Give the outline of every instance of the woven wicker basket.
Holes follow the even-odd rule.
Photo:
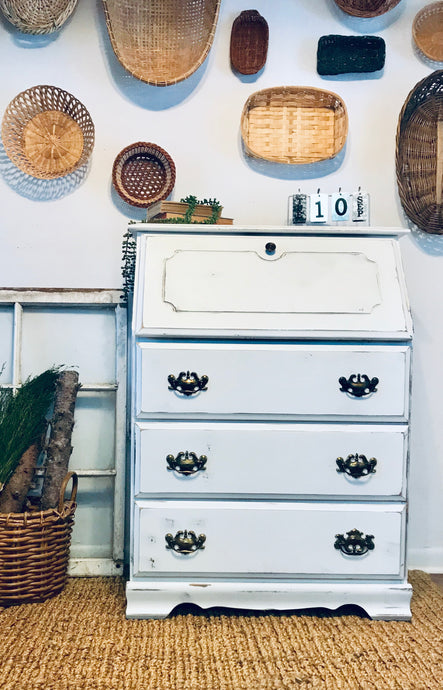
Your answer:
[[[255,74],[265,66],[267,56],[269,36],[269,28],[266,21],[257,10],[245,10],[235,19],[232,26],[230,44],[230,58],[232,68],[242,74],[248,75]]]
[[[2,137],[5,150],[12,162],[24,172],[40,179],[50,179],[64,176],[86,163],[94,146],[94,126],[90,116],[84,105],[69,93],[57,87],[45,85],[39,85],[26,90],[17,95],[6,108],[2,123]]]
[[[77,4],[78,0],[0,0],[0,8],[7,20],[10,22],[22,32],[32,34],[48,34],[59,29],[73,12]]]
[[[338,7],[348,14],[356,17],[371,18],[384,14],[395,7],[401,0],[334,0]]]
[[[348,125],[347,111],[343,102],[337,94],[312,87],[294,86],[283,86],[265,89],[252,94],[245,104],[241,118],[241,133],[246,153],[255,158],[260,158],[279,163],[296,164],[312,163],[332,158],[343,148],[347,137]]]
[[[331,75],[349,73],[364,73],[378,71],[384,67],[386,47],[384,39],[376,36],[355,36],[328,35],[320,37],[318,42],[317,55],[317,72],[321,75]]]
[[[435,2],[424,6],[416,15],[413,22],[412,32],[414,41],[419,50],[429,59],[440,62],[443,61],[443,2]]]
[[[4,606],[9,605],[42,601],[58,594],[66,584],[71,536],[76,506],[77,482],[77,475],[71,471],[66,476],[62,486],[58,508],[35,512],[0,514],[0,605]],[[64,493],[71,478],[73,483],[69,501],[64,501]]]
[[[172,85],[189,77],[204,61],[211,47],[215,32],[221,0],[143,0],[103,0],[108,33],[116,56],[121,63],[133,76],[152,85],[161,86]]]
[[[409,219],[422,231],[433,234],[443,234],[443,69],[433,73],[416,84],[409,94],[400,113],[397,130],[396,143],[396,170],[399,195],[404,210]]]
[[[133,206],[145,208],[157,201],[166,199],[174,187],[176,175],[176,169],[173,160],[165,150],[155,144],[147,142],[137,142],[126,147],[119,153],[113,164],[112,177],[113,185],[120,196],[124,201]]]

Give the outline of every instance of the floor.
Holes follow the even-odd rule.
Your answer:
[[[430,576],[432,580],[436,583],[443,589],[443,574],[431,574]]]

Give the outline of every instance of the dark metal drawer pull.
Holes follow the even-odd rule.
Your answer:
[[[197,537],[194,531],[183,530],[185,531],[178,531],[174,537],[171,533],[166,534],[165,537],[167,544],[166,548],[171,549],[178,553],[185,554],[190,554],[200,549],[205,549],[203,545],[206,540],[206,535],[201,534]]]
[[[346,555],[359,556],[366,554],[369,550],[373,550],[375,548],[374,543],[374,535],[368,535],[364,536],[363,533],[356,529],[353,529],[348,532],[346,537],[342,534],[335,535],[336,540],[334,544],[334,547]]]
[[[207,461],[207,456],[203,455],[199,457],[193,452],[184,451],[186,452],[179,452],[177,456],[169,454],[165,457],[168,465],[167,469],[170,471],[175,471],[180,474],[185,475],[191,475],[204,469]]]
[[[355,397],[362,397],[377,391],[377,387],[379,380],[376,376],[371,379],[365,374],[352,374],[349,378],[343,377],[339,377],[340,390],[349,394]]]
[[[173,390],[185,396],[190,396],[199,392],[207,390],[207,384],[209,380],[208,376],[204,375],[199,377],[196,372],[191,372],[188,370],[187,372],[181,371],[177,378],[172,374],[168,375],[169,390]]]
[[[344,473],[354,478],[360,478],[376,472],[375,467],[378,461],[374,458],[367,459],[365,455],[356,453],[355,455],[349,454],[345,461],[341,456],[336,459],[338,473]]]

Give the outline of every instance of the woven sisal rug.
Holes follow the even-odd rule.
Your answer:
[[[383,622],[353,615],[348,616],[247,614],[221,612],[176,614],[164,620],[126,620],[124,613],[125,599],[123,581],[118,578],[70,579],[63,593],[47,602],[0,609],[0,687],[5,690],[265,690],[322,688],[329,689],[418,690],[443,688],[443,592],[422,571],[412,571],[409,576],[414,589],[412,622]]]

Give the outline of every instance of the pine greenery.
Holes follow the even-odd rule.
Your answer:
[[[39,438],[43,431],[46,423],[45,416],[53,401],[56,381],[60,373],[60,367],[53,367],[34,377],[27,379],[14,395],[10,389],[0,389],[0,492],[10,478],[17,466],[24,452]]]

